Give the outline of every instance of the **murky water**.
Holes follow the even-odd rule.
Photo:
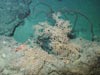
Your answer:
[[[100,1],[98,0],[1,0],[0,3],[0,75],[99,75],[100,73],[100,22],[100,14],[99,16],[100,10]]]

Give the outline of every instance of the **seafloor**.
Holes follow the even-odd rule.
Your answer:
[[[15,41],[12,37],[2,36],[0,36],[0,75],[99,75],[100,73],[100,42],[90,41],[87,40],[80,37],[73,38],[71,38],[75,36],[71,35],[71,33],[72,29],[69,21],[59,18],[61,15],[61,13],[59,12],[57,13],[52,14],[52,16],[55,20],[56,22],[54,26],[48,25],[50,24],[46,21],[47,22],[41,22],[35,26],[34,25],[35,33],[37,34],[33,34],[37,37],[32,37],[27,41],[23,43],[19,43]]]

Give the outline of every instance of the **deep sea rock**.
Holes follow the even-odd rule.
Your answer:
[[[22,25],[22,22],[24,22],[24,20],[30,13],[29,5],[31,2],[31,0],[0,0],[0,35],[12,35],[14,31],[16,28],[17,27],[20,25]]]

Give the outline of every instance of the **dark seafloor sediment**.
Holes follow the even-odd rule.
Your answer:
[[[29,6],[32,0],[0,0],[0,35],[4,35],[11,36],[13,35],[16,28],[17,27],[21,25],[23,25],[24,21],[25,18],[30,14],[30,10]]]

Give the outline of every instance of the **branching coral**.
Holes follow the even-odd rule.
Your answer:
[[[77,45],[73,44],[69,44],[70,38],[69,39],[68,34],[70,34],[71,30],[71,23],[70,25],[69,21],[64,20],[58,17],[62,16],[61,15],[61,14],[59,11],[58,13],[54,13],[52,16],[54,20],[55,18],[56,24],[53,26],[49,25],[48,22],[38,23],[40,24],[36,26],[36,32],[34,33],[37,33],[39,37],[38,36],[37,42],[41,45],[39,46],[44,46],[45,47],[44,43],[48,42],[47,41],[43,41],[44,38],[48,38],[44,40],[49,40],[50,41],[48,45],[49,45],[49,48],[52,48],[52,52],[59,55],[60,54],[66,53],[66,54],[69,53],[67,54],[71,54],[66,51],[68,51],[72,53],[74,53],[78,52],[79,48],[80,49]]]

